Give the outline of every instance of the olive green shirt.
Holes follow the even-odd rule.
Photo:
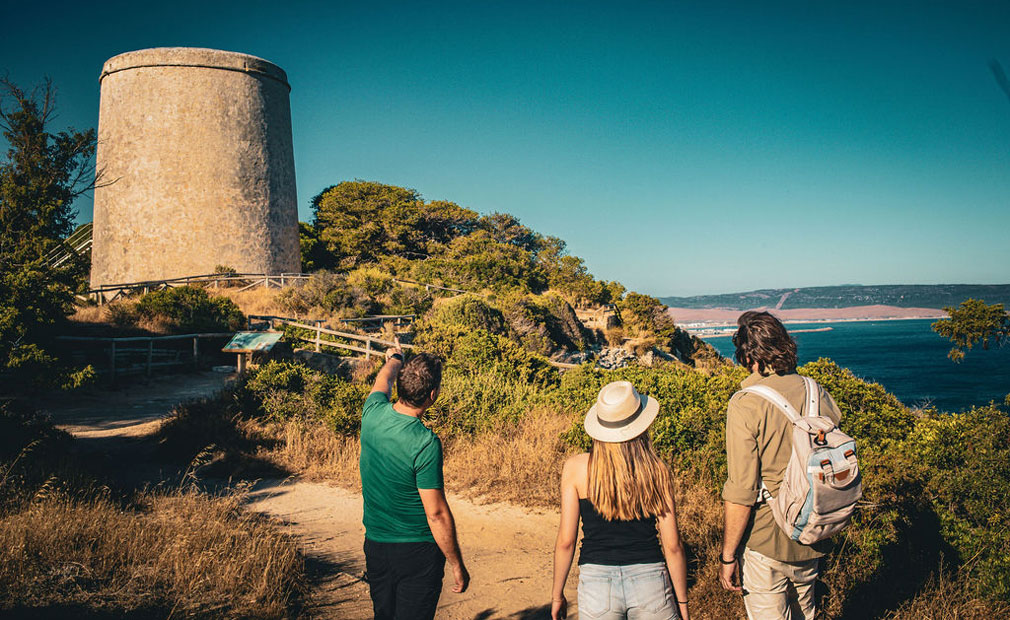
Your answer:
[[[785,414],[767,400],[756,394],[738,393],[731,398],[727,409],[726,440],[728,475],[722,494],[723,499],[734,504],[751,506],[757,504],[742,542],[744,546],[773,559],[784,562],[799,562],[823,556],[830,548],[830,540],[810,546],[793,541],[775,522],[769,505],[765,502],[758,503],[762,479],[772,496],[776,495],[781,484],[791,455],[793,426]],[[764,376],[754,372],[741,383],[741,387],[764,385],[777,391],[804,416],[805,385],[800,375],[793,373]],[[821,389],[819,414],[839,423],[841,415],[837,405],[825,389]]]

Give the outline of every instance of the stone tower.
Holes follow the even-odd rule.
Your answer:
[[[155,48],[121,54],[106,61],[100,78],[101,98],[96,164],[105,185],[95,190],[91,285],[96,286],[212,273],[217,265],[232,267],[241,273],[281,273],[301,270],[288,81],[284,71],[268,61],[244,54],[200,48]]]

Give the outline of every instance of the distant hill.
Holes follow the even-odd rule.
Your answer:
[[[661,297],[660,301],[670,307],[703,309],[720,308],[735,310],[744,310],[763,306],[782,309],[817,308],[842,308],[856,306],[881,305],[909,308],[940,308],[957,305],[969,298],[981,299],[989,303],[1003,303],[1010,308],[1010,284],[990,285],[944,284],[940,285],[883,285],[877,286],[847,285],[790,289],[765,289],[739,293],[685,297]]]

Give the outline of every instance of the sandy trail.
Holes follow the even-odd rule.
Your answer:
[[[436,619],[498,619],[527,620],[549,617],[553,546],[559,518],[556,512],[541,513],[502,503],[480,505],[451,494],[448,499],[456,520],[461,547],[472,579],[468,591],[462,594],[451,593],[452,579],[448,567]],[[354,620],[372,617],[368,586],[362,579],[364,569],[361,495],[337,486],[295,479],[259,481],[250,492],[248,508],[275,518],[283,530],[298,538],[307,557],[312,581],[308,615],[315,618]],[[38,406],[51,414],[54,424],[82,439],[88,439],[90,449],[135,461],[135,472],[146,479],[160,471],[149,462],[153,443],[147,440],[178,402],[214,395],[233,376],[210,372],[162,377],[151,381],[123,385],[117,390],[78,395],[71,401],[38,402]],[[566,593],[574,613],[577,567],[573,569]]]
[[[472,579],[470,587],[463,595],[451,592],[451,572],[447,571],[436,617],[450,620],[503,618],[527,619],[548,617],[549,608],[553,545],[559,518],[557,514],[542,514],[501,503],[480,505],[450,494],[449,502],[455,516],[462,550]],[[302,539],[308,556],[330,573],[327,579],[320,580],[312,607],[315,616],[351,620],[372,618],[367,585],[360,579],[364,570],[362,512],[362,496],[349,490],[320,483],[290,480],[260,482],[251,493],[250,508],[280,519],[287,530]],[[570,580],[568,595],[574,609],[575,576]]]
[[[157,430],[163,418],[169,415],[174,407],[182,402],[211,396],[224,388],[229,381],[235,377],[233,373],[202,372],[188,374],[168,375],[145,381],[141,380],[123,384],[116,390],[95,390],[75,394],[69,402],[65,396],[38,401],[37,406],[51,414],[53,424],[79,438],[98,439],[104,438],[141,437]]]

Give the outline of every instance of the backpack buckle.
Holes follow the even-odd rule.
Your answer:
[[[820,430],[814,440],[815,445],[819,446],[823,446],[827,445],[826,434],[824,430]]]

